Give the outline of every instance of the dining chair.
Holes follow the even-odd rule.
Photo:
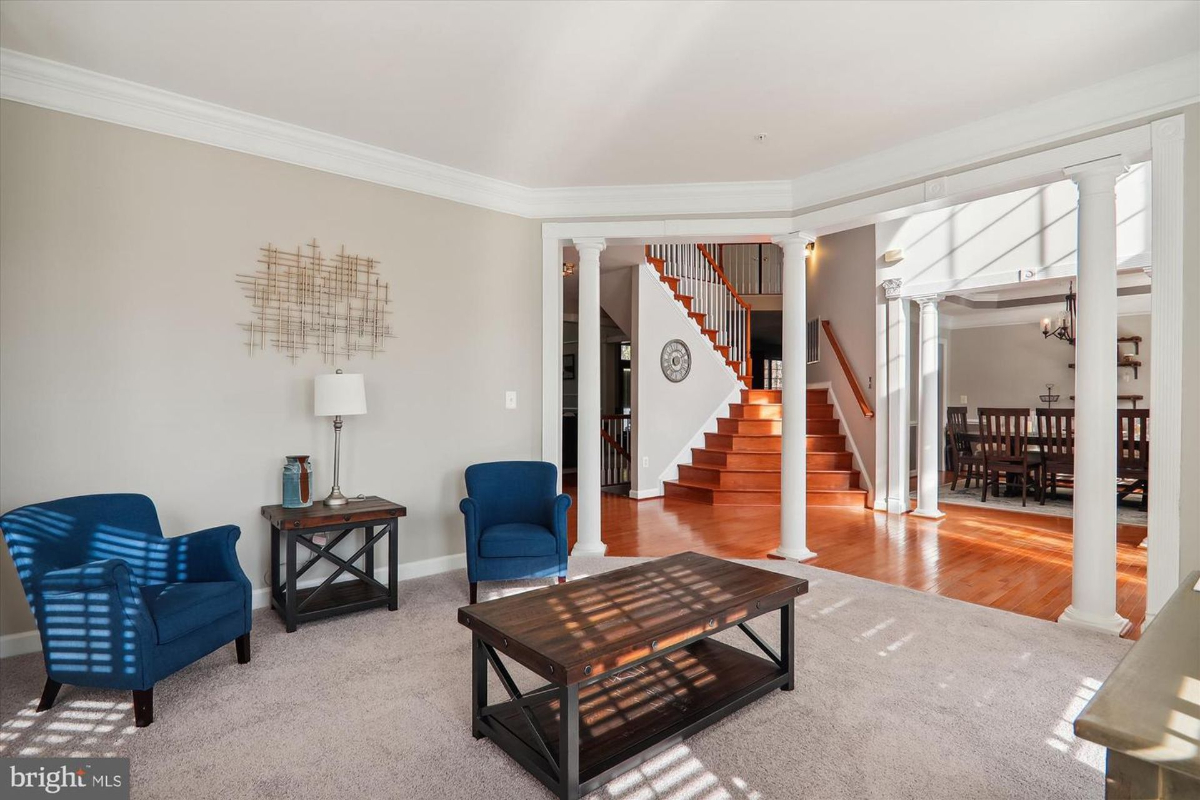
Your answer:
[[[982,467],[983,459],[975,450],[968,427],[966,406],[947,406],[947,426],[949,430],[952,477],[951,491],[956,490],[959,478],[964,477],[964,488],[970,489],[971,478],[976,477],[976,470]],[[966,474],[961,474],[965,468]]]
[[[1022,507],[1026,506],[1030,479],[1034,480],[1041,498],[1040,476],[1042,465],[1041,454],[1030,452],[1028,426],[1030,413],[1028,408],[980,408],[978,413],[980,422],[982,467],[984,479],[981,501],[986,503],[989,484],[995,497],[999,496],[1000,475],[1005,474],[1007,483],[1015,476],[1020,476],[1022,485]]]
[[[1118,488],[1118,502],[1139,489],[1142,493],[1142,509],[1146,510],[1148,503],[1149,449],[1148,425],[1149,409],[1118,409],[1118,479],[1130,482]]]
[[[1043,459],[1041,496],[1040,501],[1044,506],[1048,489],[1057,500],[1057,482],[1060,474],[1074,475],[1074,409],[1045,409],[1039,408],[1036,412],[1038,439]]]

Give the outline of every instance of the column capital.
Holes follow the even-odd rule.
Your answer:
[[[598,253],[604,250],[606,246],[606,240],[602,237],[593,237],[591,238],[577,238],[572,240],[573,244],[581,253],[586,250]]]
[[[785,234],[772,237],[772,242],[781,247],[793,246],[798,245],[805,247],[816,241],[816,235],[805,232],[792,232]]]
[[[882,281],[881,284],[884,290],[885,296],[889,299],[895,299],[900,297],[902,282],[902,278],[890,278]]]
[[[1118,155],[1068,167],[1063,170],[1064,176],[1073,180],[1078,186],[1081,194],[1102,193],[1112,191],[1116,178],[1126,172],[1128,168],[1128,159],[1123,155]]]
[[[935,293],[933,294],[929,294],[914,296],[911,299],[918,303],[924,311],[925,307],[931,307],[936,310],[938,302],[943,299],[944,295]]]

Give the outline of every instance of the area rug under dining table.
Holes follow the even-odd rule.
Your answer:
[[[811,592],[797,604],[797,687],[793,693],[775,692],[605,786],[590,797],[623,800],[726,798],[740,799],[1102,797],[1103,750],[1073,737],[1071,721],[1130,646],[1129,641],[785,561],[747,563],[808,578]],[[134,798],[308,798],[377,797],[490,800],[551,797],[546,790],[493,744],[470,736],[470,635],[455,620],[456,609],[467,602],[465,574],[460,570],[401,583],[399,612],[375,611],[312,623],[289,635],[273,612],[255,613],[253,662],[238,667],[230,645],[157,685],[155,724],[135,730],[126,694],[65,687],[52,711],[34,713],[44,675],[39,654],[0,661],[0,754],[15,755],[118,755],[131,757]],[[569,564],[573,578],[625,565],[637,559],[575,558]],[[482,584],[481,600],[545,583]],[[778,625],[759,627],[767,642],[777,643]],[[526,689],[536,681],[518,668],[513,677]],[[753,647],[745,637],[720,635],[730,644]]]

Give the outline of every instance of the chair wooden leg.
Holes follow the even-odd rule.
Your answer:
[[[235,644],[237,655],[237,660],[239,664],[245,664],[250,662],[251,658],[251,652],[250,633],[248,632],[235,640]]]
[[[477,583],[472,581],[469,585],[469,590],[470,604],[473,604],[477,603]]]
[[[149,726],[153,721],[153,687],[143,690],[133,690],[133,700],[135,719],[135,727],[141,728]]]
[[[40,712],[46,711],[52,707],[61,688],[62,684],[54,679],[47,677],[39,704],[36,710]]]
[[[952,474],[952,478],[951,489],[952,492],[956,490],[958,480],[959,476],[959,470],[955,470]]]
[[[1022,485],[1021,489],[1022,493],[1022,508],[1026,507],[1027,496],[1029,480],[1029,473],[1027,470],[1022,477]]]
[[[567,579],[565,576],[560,576],[556,579],[558,584],[562,584],[566,583]]]
[[[981,502],[986,503],[988,493],[991,487],[988,472],[985,467],[983,472],[981,481],[982,489]]]

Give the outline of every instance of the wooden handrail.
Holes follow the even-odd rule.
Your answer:
[[[729,292],[743,308],[749,311],[751,306],[739,295],[730,282],[721,266],[712,256],[703,244],[697,244],[697,247],[720,278]]]
[[[848,361],[833,330],[829,320],[823,318],[821,325],[836,357],[859,405],[861,411],[866,418],[874,418],[874,413],[867,401],[864,393],[850,366]]]
[[[602,429],[601,432],[602,439],[609,443],[627,462],[630,458],[630,455],[615,438],[610,435],[607,431]]]

